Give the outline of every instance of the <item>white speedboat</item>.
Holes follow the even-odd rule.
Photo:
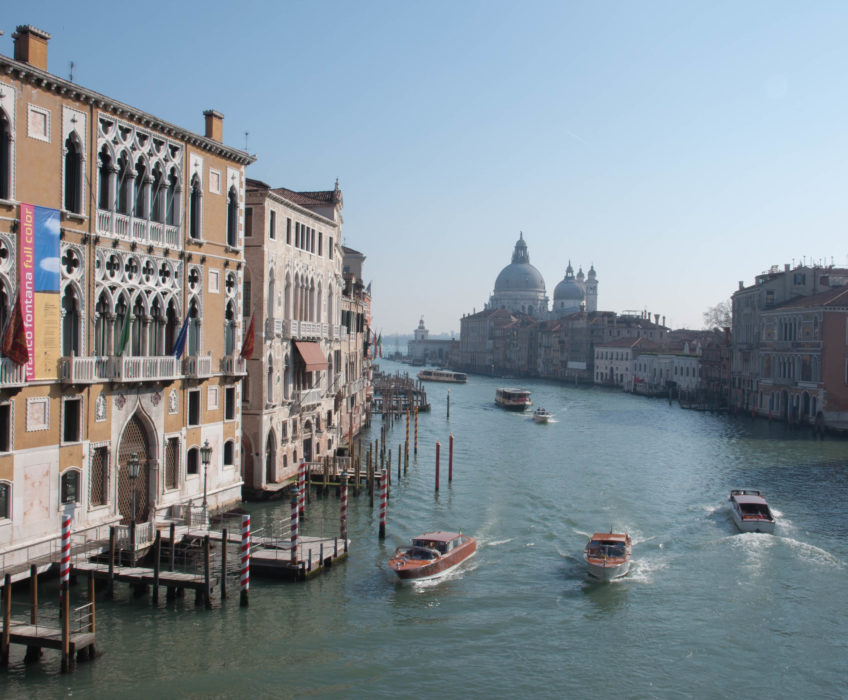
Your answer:
[[[533,420],[537,423],[548,423],[554,418],[553,414],[543,407],[539,407],[534,411],[533,416]]]
[[[602,581],[608,581],[626,575],[630,568],[632,548],[630,535],[623,533],[601,533],[595,532],[584,549],[584,558],[590,575]]]
[[[733,520],[741,532],[756,532],[773,534],[775,526],[775,520],[766,500],[758,489],[732,489],[730,495],[731,509]]]

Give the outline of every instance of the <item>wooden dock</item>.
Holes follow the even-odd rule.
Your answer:
[[[283,541],[272,541],[267,538],[259,538],[265,544],[252,543],[251,562],[251,573],[262,576],[293,581],[303,581],[320,574],[348,557],[350,539],[344,542],[337,538],[325,538],[302,536],[298,539],[297,556],[292,560],[290,543]]]
[[[410,377],[406,374],[397,373],[393,375],[387,374],[377,374],[372,381],[372,393],[371,412],[385,415],[399,415],[416,409],[420,412],[430,411],[430,406],[423,383]]]
[[[13,644],[24,645],[30,648],[48,648],[63,651],[63,637],[61,629],[26,623],[13,623],[9,624],[8,643]],[[71,665],[74,658],[82,658],[84,654],[92,655],[95,647],[95,634],[91,632],[71,632],[69,636],[69,642]],[[4,658],[8,659],[8,649],[2,649],[0,653]],[[4,642],[0,646],[5,646]]]

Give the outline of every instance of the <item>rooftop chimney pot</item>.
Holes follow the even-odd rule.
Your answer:
[[[218,142],[222,142],[223,128],[223,123],[224,115],[214,110],[210,109],[203,112],[205,119],[205,136]]]
[[[14,48],[14,60],[24,62],[42,70],[47,70],[47,51],[50,34],[31,25],[19,25],[13,34]]]

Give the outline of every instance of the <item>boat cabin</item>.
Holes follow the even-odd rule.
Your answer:
[[[625,557],[627,553],[627,546],[626,535],[609,533],[605,534],[595,533],[586,547],[586,551],[589,556],[621,557]]]
[[[422,548],[430,550],[434,550],[442,554],[447,554],[462,543],[462,535],[458,533],[440,532],[434,532],[423,535],[412,540],[413,548]]]

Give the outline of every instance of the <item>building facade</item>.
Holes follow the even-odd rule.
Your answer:
[[[5,357],[0,361],[0,548],[12,553],[57,535],[62,513],[72,514],[75,530],[120,523],[147,522],[187,505],[218,507],[240,500],[241,381],[245,366],[240,362],[244,168],[255,159],[222,143],[222,115],[208,109],[203,136],[48,73],[47,64],[48,33],[26,25],[16,30],[14,58],[0,57],[0,309],[7,328],[20,303],[30,357],[22,366]],[[202,457],[204,445],[211,449],[208,465]]]

